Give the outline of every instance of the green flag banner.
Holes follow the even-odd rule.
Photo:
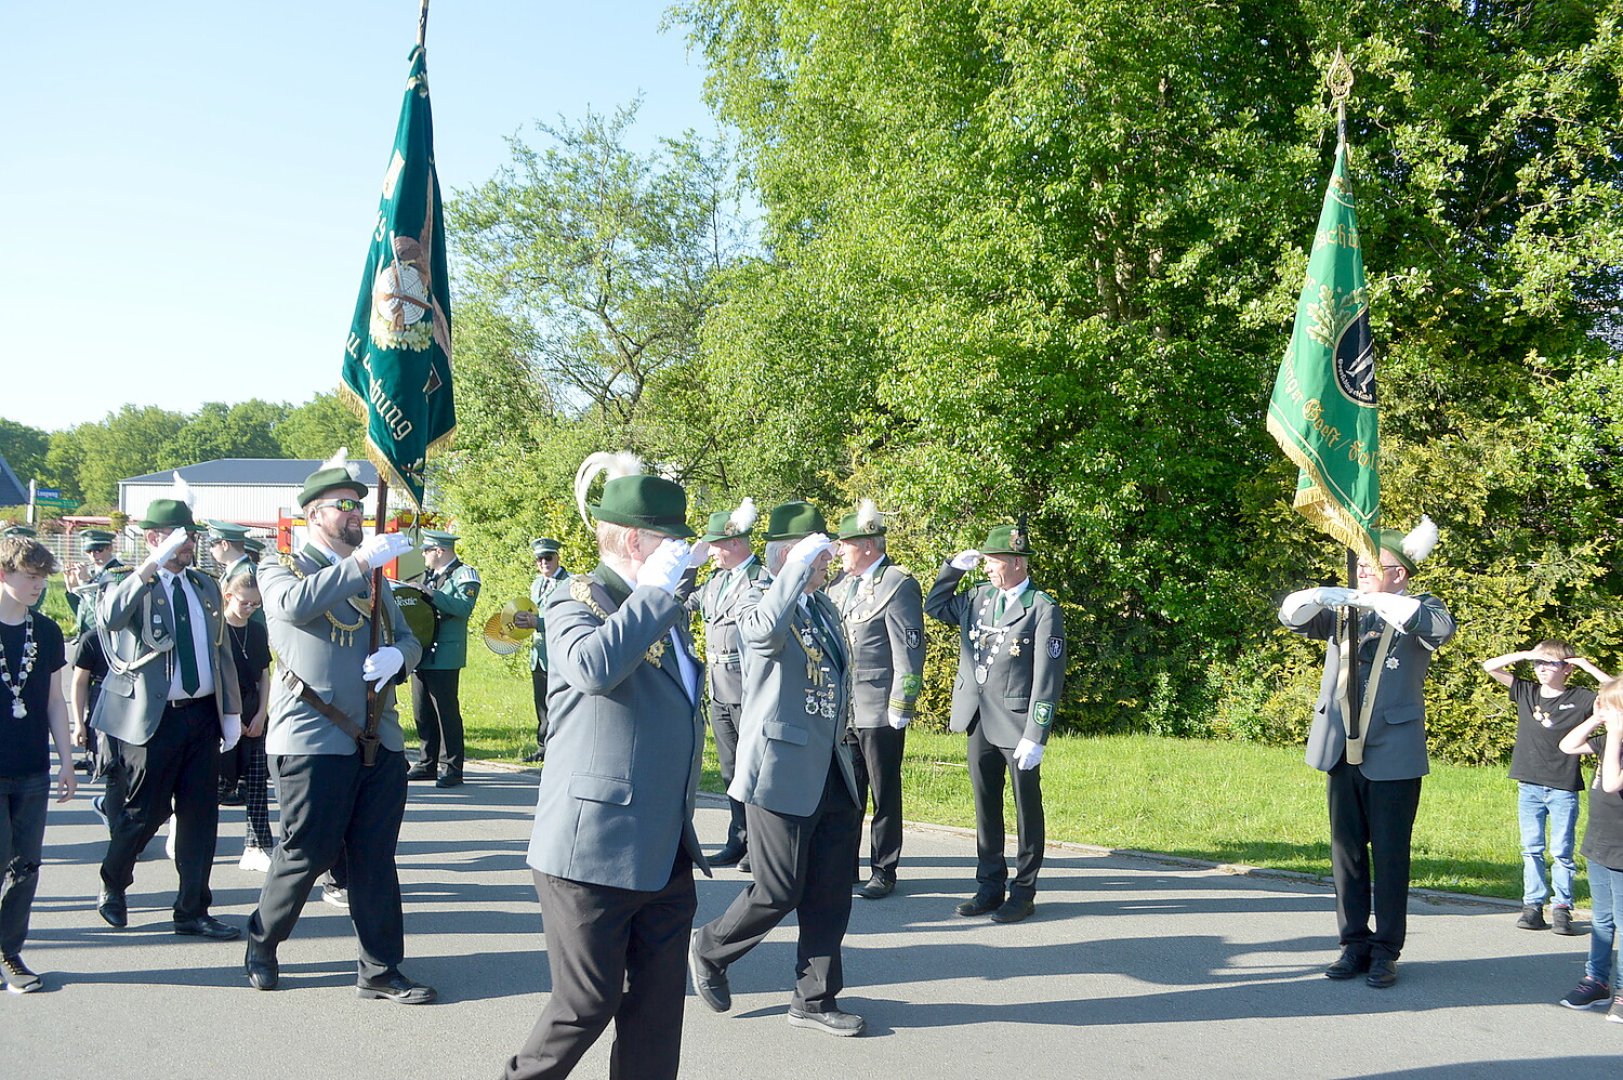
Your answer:
[[[453,438],[455,427],[451,361],[451,319],[441,200],[433,154],[432,122],[424,48],[414,47],[399,120],[342,367],[343,396],[367,423],[368,454],[389,484],[404,491],[421,511],[427,455]]]
[[[1379,518],[1378,425],[1374,354],[1371,341],[1368,298],[1345,142],[1339,148],[1315,237],[1289,346],[1281,363],[1267,413],[1267,429],[1301,471],[1293,507],[1321,529],[1371,562],[1379,563],[1375,535]]]

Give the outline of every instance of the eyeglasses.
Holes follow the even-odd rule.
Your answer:
[[[1382,576],[1403,568],[1402,566],[1393,564],[1382,564],[1378,566],[1372,566],[1366,563],[1360,562],[1357,565],[1357,573],[1361,576]]]
[[[314,508],[332,507],[343,513],[353,513],[362,509],[362,502],[354,498],[341,498],[332,500],[326,500],[313,504]]]

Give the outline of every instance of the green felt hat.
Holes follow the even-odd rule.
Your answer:
[[[989,532],[986,539],[979,549],[983,555],[1013,555],[1028,556],[1032,554],[1028,533],[1022,524],[1006,524],[993,527]]]
[[[341,449],[336,456],[323,463],[321,467],[306,478],[299,497],[299,504],[302,509],[330,491],[345,489],[355,491],[358,497],[364,498],[369,488],[351,474],[346,450]]]
[[[711,543],[722,540],[740,538],[746,538],[750,535],[751,529],[740,530],[731,521],[732,511],[716,511],[709,516],[706,531],[698,537],[702,541]]]
[[[685,521],[687,502],[684,490],[675,482],[656,476],[639,474],[618,477],[607,481],[604,485],[600,502],[588,508],[599,521],[660,532],[668,536],[685,539],[696,535]]]
[[[105,530],[87,529],[80,532],[80,546],[82,551],[86,553],[96,549],[112,546],[115,540],[114,533]]]
[[[243,544],[247,538],[248,528],[242,525],[216,520],[209,520],[205,522],[210,540],[222,540],[232,543]]]
[[[1377,531],[1377,542],[1381,550],[1396,556],[1400,564],[1412,575],[1418,571],[1417,563],[1403,550],[1403,543],[1407,535],[1402,530],[1382,528]]]
[[[434,548],[453,549],[456,542],[460,537],[448,532],[424,529],[421,533],[423,549]]]
[[[560,543],[555,539],[548,537],[539,537],[532,539],[530,544],[533,558],[538,558],[545,555],[558,555],[561,549]]]
[[[837,536],[838,540],[852,540],[884,536],[887,530],[882,513],[878,512],[871,500],[864,500],[857,510],[842,516]]]
[[[148,505],[144,517],[134,523],[143,530],[183,528],[194,532],[199,528],[192,515],[191,509],[184,500],[164,497],[152,500]]]
[[[769,512],[766,539],[770,541],[797,540],[812,534],[826,531],[826,522],[821,512],[809,502],[799,500],[779,504]]]

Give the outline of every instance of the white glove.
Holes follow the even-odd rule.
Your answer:
[[[1014,752],[1014,761],[1017,768],[1023,771],[1028,771],[1037,767],[1040,763],[1044,754],[1045,747],[1022,738],[1017,745]]]
[[[801,539],[790,549],[786,557],[787,563],[809,566],[823,553],[832,550],[835,542],[824,533],[812,533]]]
[[[164,566],[189,539],[189,531],[183,528],[176,528],[169,533],[157,546],[151,549],[145,564],[155,570]]]
[[[1349,605],[1356,594],[1353,590],[1336,587],[1322,587],[1293,592],[1282,602],[1279,613],[1281,620],[1287,624],[1296,624],[1308,608],[1313,607],[1322,609]]]
[[[366,564],[369,569],[378,569],[388,564],[414,548],[410,539],[405,533],[393,532],[374,534],[364,539],[355,551],[355,557]]]
[[[889,724],[893,729],[900,730],[905,729],[909,722],[909,717],[893,710],[887,710],[887,719]]]
[[[222,715],[221,724],[222,736],[220,742],[221,752],[228,752],[235,748],[242,736],[243,728],[240,715],[227,713]]]
[[[1355,593],[1351,601],[1355,606],[1373,611],[1396,629],[1401,630],[1411,621],[1422,605],[1417,598],[1403,594],[1372,592]]]
[[[379,690],[402,669],[404,660],[403,655],[395,646],[384,646],[367,657],[363,666],[363,679],[374,683],[374,689]]]
[[[640,587],[655,587],[673,596],[690,562],[691,550],[685,541],[667,537],[643,563],[637,572],[635,586]]]
[[[968,571],[974,568],[982,557],[980,551],[973,549],[968,549],[957,554],[949,561],[952,567],[961,571]]]

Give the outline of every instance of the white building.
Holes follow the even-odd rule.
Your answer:
[[[168,497],[177,471],[195,493],[193,516],[198,522],[214,519],[248,526],[258,532],[274,532],[283,518],[298,511],[298,497],[306,478],[322,464],[320,460],[235,458],[215,460],[119,481],[118,508],[133,520],[141,518],[152,499]],[[360,480],[375,494],[378,470],[369,460],[356,461]],[[373,508],[369,497],[367,504],[367,517]]]

